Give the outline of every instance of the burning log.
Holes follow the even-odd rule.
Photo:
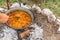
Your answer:
[[[24,33],[19,34],[19,37],[22,38],[27,37],[28,36],[29,38],[31,30],[27,30],[27,31],[22,32]]]

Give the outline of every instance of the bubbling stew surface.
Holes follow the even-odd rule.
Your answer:
[[[8,21],[7,22],[8,25],[13,28],[17,29],[26,28],[32,21],[31,15],[24,11],[20,10],[17,10],[13,11],[7,14],[9,17]]]

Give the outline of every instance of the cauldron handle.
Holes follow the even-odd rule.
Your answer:
[[[11,4],[10,0],[7,0],[7,5],[9,11]],[[21,2],[23,1],[19,0],[18,1],[18,2],[20,5],[21,7]]]
[[[7,7],[9,11],[11,5],[10,0],[7,0]]]

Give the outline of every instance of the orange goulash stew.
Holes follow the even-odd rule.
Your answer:
[[[30,15],[30,14],[27,13],[27,12],[20,10],[17,10],[13,11],[8,14],[9,18],[7,22],[8,25],[13,28],[17,29],[26,28],[28,24],[29,25],[31,23],[32,19]]]

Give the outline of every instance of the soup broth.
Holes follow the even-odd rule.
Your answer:
[[[17,10],[13,11],[9,13],[8,14],[9,18],[7,22],[9,26],[16,29],[25,28],[32,22],[32,18],[31,18],[30,14],[27,13],[27,12],[20,10]]]

